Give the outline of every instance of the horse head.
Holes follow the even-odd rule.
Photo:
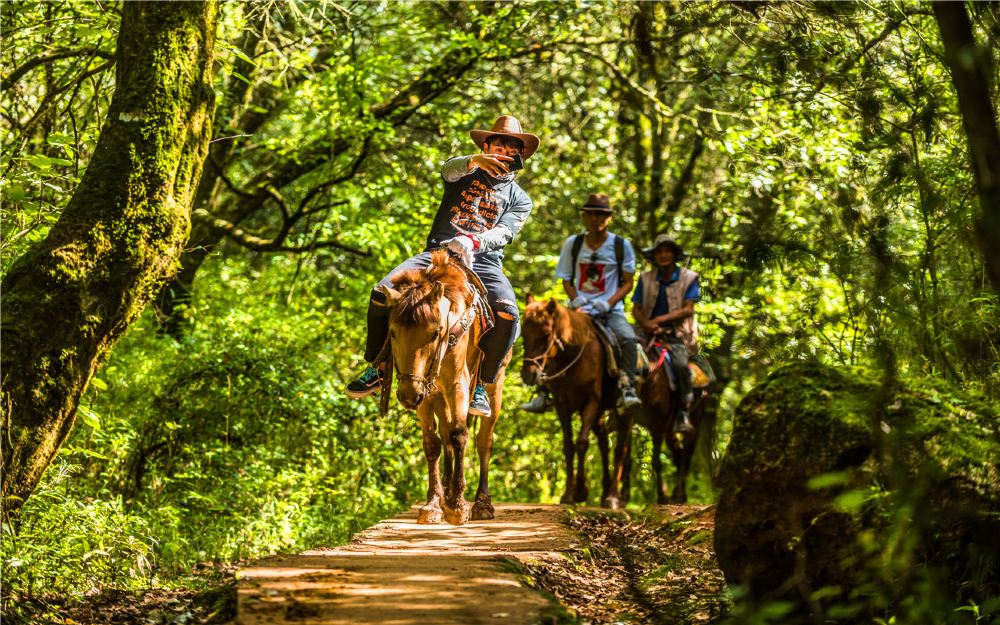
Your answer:
[[[392,310],[390,317],[390,338],[394,362],[399,375],[397,398],[406,408],[414,409],[436,389],[436,381],[448,349],[453,346],[449,340],[451,327],[466,314],[473,298],[465,273],[448,255],[446,251],[440,250],[432,255],[431,265],[426,268],[407,271],[393,277],[393,287],[381,287]]]
[[[547,302],[536,300],[528,294],[525,313],[522,323],[522,336],[524,351],[521,374],[523,382],[527,385],[535,385],[541,382],[546,363],[552,358],[567,344],[572,342],[572,327],[569,316],[570,311],[561,305],[553,298]]]

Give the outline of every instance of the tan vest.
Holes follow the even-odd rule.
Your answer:
[[[666,286],[666,292],[669,310],[674,311],[682,307],[684,296],[690,286],[698,277],[697,273],[684,267],[680,267],[680,274],[677,280]],[[659,291],[658,270],[654,269],[644,272],[639,276],[642,283],[642,300],[640,308],[648,319],[652,317],[652,312],[657,300]],[[698,353],[698,331],[696,318],[694,314],[673,323],[676,336],[682,340],[691,355]]]

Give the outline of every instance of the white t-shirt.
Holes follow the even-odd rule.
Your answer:
[[[614,247],[616,235],[609,233],[606,239],[597,251],[590,248],[585,238],[578,254],[576,267],[571,267],[573,242],[577,235],[570,236],[563,244],[555,275],[560,280],[572,280],[579,294],[593,300],[599,299],[607,301],[619,287],[617,264]],[[635,255],[631,243],[625,239],[622,263],[622,272],[635,274]],[[616,313],[624,315],[623,301],[619,301],[612,310]],[[580,310],[590,313],[589,307],[585,306]]]

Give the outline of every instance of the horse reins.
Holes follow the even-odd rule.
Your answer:
[[[589,330],[586,338],[582,343],[577,354],[569,364],[556,373],[551,375],[546,374],[545,369],[550,358],[554,358],[560,351],[564,351],[567,347],[558,339],[557,335],[553,332],[551,339],[544,353],[538,356],[522,359],[528,362],[535,364],[540,367],[539,384],[543,384],[551,380],[559,378],[571,369],[581,358],[593,334],[593,330]],[[541,363],[536,362],[541,358]]]
[[[433,391],[437,389],[436,381],[439,375],[445,355],[450,348],[457,344],[459,340],[473,324],[476,310],[476,305],[469,307],[455,323],[449,326],[445,324],[448,329],[438,340],[432,374],[427,377],[411,373],[402,373],[399,369],[397,362],[393,358],[393,364],[400,380],[407,380],[422,384],[426,396],[431,395]],[[451,305],[449,305],[449,312],[446,318],[446,322],[450,320],[451,310]]]

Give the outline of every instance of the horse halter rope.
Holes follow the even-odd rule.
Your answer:
[[[528,358],[528,357],[523,358],[524,361],[534,364],[539,367],[540,371],[538,378],[538,384],[544,384],[549,381],[560,377],[570,370],[581,358],[590,339],[593,331],[590,329],[587,336],[580,346],[578,353],[570,363],[555,374],[550,375],[546,374],[545,369],[550,358],[554,358],[560,351],[564,351],[566,347],[553,331],[550,341],[543,353],[538,356]]]
[[[449,349],[457,344],[460,339],[471,326],[475,319],[476,307],[474,304],[468,308],[456,322],[449,327],[447,324],[448,316],[445,320],[448,330],[440,336],[437,343],[435,359],[431,368],[432,373],[426,377],[410,373],[401,373],[395,359],[393,359],[393,363],[400,380],[407,380],[422,384],[425,396],[430,396],[437,388],[436,381],[440,372],[445,354]],[[449,305],[449,316],[451,312],[451,306]]]

